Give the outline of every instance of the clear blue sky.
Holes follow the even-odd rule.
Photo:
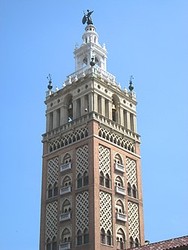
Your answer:
[[[41,166],[42,158],[42,151],[41,134],[45,132],[45,108],[44,103],[47,81],[46,77],[50,72],[55,86],[61,87],[68,74],[74,72],[74,64],[73,51],[76,43],[81,45],[84,28],[81,22],[83,11],[88,9],[94,10],[93,19],[99,35],[99,40],[101,44],[105,43],[108,51],[108,60],[107,65],[108,71],[115,75],[117,80],[123,88],[127,87],[130,75],[134,75],[134,84],[138,102],[138,130],[141,135],[142,141],[141,147],[145,224],[145,238],[152,242],[188,234],[188,108],[188,0],[109,0],[97,1],[75,0],[0,0],[0,79],[1,121],[0,125],[1,139],[1,148],[0,189],[1,195],[0,218],[0,250],[38,250],[40,215]]]

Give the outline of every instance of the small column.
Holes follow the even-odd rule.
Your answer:
[[[67,123],[68,121],[68,114],[67,105],[65,105],[61,107],[60,110],[60,126]]]
[[[136,115],[133,115],[133,129],[136,134],[137,131],[137,120]]]
[[[80,110],[81,108],[81,116],[84,115],[85,115],[85,107],[86,109],[85,102],[85,96],[82,96],[80,99],[81,105]]]
[[[57,110],[54,110],[53,113],[53,129],[57,128]]]
[[[88,103],[89,108],[88,112],[90,112],[94,110],[94,98],[93,93],[90,93],[89,96],[89,105]]]
[[[130,112],[128,111],[126,112],[127,116],[127,129],[131,130],[129,129],[131,129],[130,118]]]
[[[94,93],[94,112],[98,112],[98,94]]]
[[[112,120],[112,103],[113,102],[109,101],[109,119]]]
[[[119,123],[123,126],[124,126],[124,111],[122,107],[120,107],[120,119]]]
[[[105,98],[101,96],[101,113],[104,117],[105,115]]]

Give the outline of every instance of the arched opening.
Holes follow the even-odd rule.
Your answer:
[[[112,245],[112,236],[110,230],[108,230],[107,233],[107,245]]]
[[[82,245],[82,234],[81,230],[78,230],[77,235],[77,245]]]
[[[118,229],[117,234],[117,238],[116,236],[117,240],[117,245],[118,249],[122,249],[121,250],[125,249],[126,245],[125,247],[126,243],[125,245],[126,241],[125,238],[125,234],[123,230],[124,229],[119,228],[121,229]]]
[[[82,176],[80,172],[77,176],[77,188],[81,188],[82,186]]]
[[[102,171],[100,171],[100,185],[103,186],[104,186],[104,175]]]
[[[90,243],[89,242],[89,233],[88,229],[85,229],[84,232],[84,244]]]
[[[89,178],[88,173],[89,172],[85,171],[83,177],[83,185],[86,186],[89,184]]]
[[[67,228],[65,228],[62,233],[61,236],[62,242],[70,242],[70,230]]]
[[[102,228],[100,233],[101,239],[101,243],[104,244],[106,243],[105,238],[105,232],[103,228]]]

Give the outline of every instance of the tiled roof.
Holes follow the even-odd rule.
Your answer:
[[[167,240],[154,243],[152,243],[139,247],[134,248],[134,250],[164,250],[179,249],[181,247],[187,247],[186,249],[188,249],[188,240],[188,236],[182,236],[184,237],[175,238]]]

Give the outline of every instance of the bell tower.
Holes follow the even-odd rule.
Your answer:
[[[49,76],[49,83],[45,101],[46,107],[46,131],[43,135],[43,151],[41,217],[40,250],[115,250],[132,248],[144,244],[143,206],[142,193],[140,151],[140,137],[137,131],[136,107],[137,103],[132,81],[130,79],[129,88],[122,90],[116,81],[115,76],[108,72],[106,63],[107,53],[105,46],[100,46],[99,37],[91,18],[92,11],[88,10],[82,21],[86,26],[82,39],[82,44],[74,50],[75,64],[75,71],[67,77],[61,89],[54,91],[51,78]]]

